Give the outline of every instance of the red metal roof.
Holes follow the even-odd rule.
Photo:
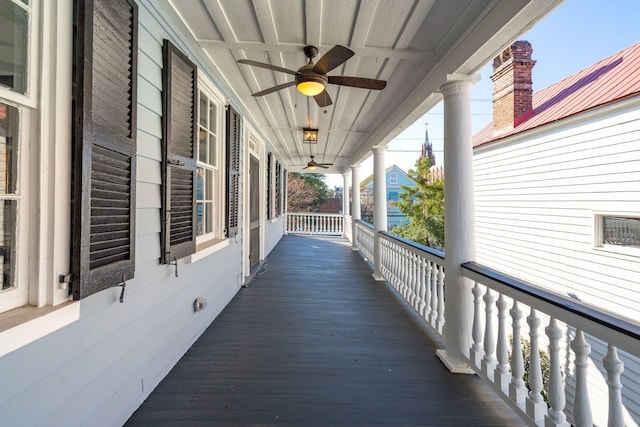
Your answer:
[[[515,120],[514,129],[494,135],[492,122],[473,137],[473,143],[474,147],[544,125],[625,98],[640,94],[640,42],[596,63],[591,66],[544,89],[533,94],[533,109]]]

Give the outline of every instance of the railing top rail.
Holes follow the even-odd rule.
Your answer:
[[[390,233],[383,231],[379,232],[385,239],[394,241],[405,248],[415,252],[424,252],[436,258],[441,261],[444,261],[445,254],[441,251],[435,249],[412,241]]]
[[[594,307],[578,300],[572,299],[549,290],[543,289],[527,282],[502,273],[474,262],[470,262],[462,264],[465,276],[500,292],[568,324],[607,341],[620,348],[628,351],[635,355],[640,356],[640,325],[618,317],[614,314]],[[611,335],[610,331],[614,331],[618,334]]]
[[[373,230],[373,225],[364,221],[363,221],[360,219],[359,219],[355,221],[356,223],[372,230]]]
[[[343,217],[343,214],[329,213],[306,212],[305,212],[287,212],[287,215],[298,215],[313,216],[334,217]]]

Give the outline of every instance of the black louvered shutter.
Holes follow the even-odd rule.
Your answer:
[[[272,219],[273,216],[272,199],[272,153],[268,153],[267,160],[267,169],[266,167],[267,173],[266,179],[267,185],[266,206],[267,212],[267,219]]]
[[[276,217],[281,216],[281,204],[282,198],[281,200],[282,195],[281,193],[282,189],[282,185],[281,166],[277,160],[275,169],[276,173],[275,183],[276,191],[276,198],[275,202],[276,212]]]
[[[194,253],[196,245],[196,196],[195,191],[196,165],[195,146],[197,122],[197,67],[168,40],[164,40],[163,51],[163,189],[162,216],[164,223],[162,230],[162,251],[161,262],[167,263]]]
[[[283,172],[283,176],[282,197],[282,210],[283,214],[286,214],[287,210],[287,191],[288,173],[286,169],[284,169]]]
[[[134,277],[135,232],[136,126],[137,94],[136,84],[137,72],[137,6],[133,0],[79,0],[74,3],[75,21],[74,54],[73,146],[72,209],[73,220],[72,275],[72,296],[78,300]]]
[[[241,130],[242,128],[241,117],[237,111],[228,105],[226,115],[226,136],[227,140],[226,153],[226,163],[227,179],[226,183],[227,195],[227,209],[225,225],[226,233],[227,237],[233,237],[238,233],[239,213],[239,198],[240,176],[240,162]]]

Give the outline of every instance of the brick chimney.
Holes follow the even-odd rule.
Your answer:
[[[494,85],[493,96],[493,116],[494,134],[509,130],[518,125],[525,117],[526,113],[532,111],[532,69],[537,61],[531,59],[532,47],[528,41],[516,41],[493,60],[493,74],[491,78]]]

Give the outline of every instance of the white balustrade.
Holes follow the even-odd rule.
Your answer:
[[[343,235],[344,231],[343,222],[345,216],[338,214],[304,213],[287,213],[285,223],[286,227],[285,232],[289,234],[331,235]]]
[[[527,424],[548,427],[570,426],[594,426],[596,416],[602,417],[604,413],[593,413],[589,382],[601,372],[590,373],[591,365],[598,363],[604,373],[608,395],[608,427],[620,427],[630,424],[623,403],[623,361],[618,354],[619,349],[632,357],[640,358],[640,327],[561,295],[536,287],[472,262],[463,264],[463,274],[476,283],[471,290],[473,301],[472,331],[459,331],[471,335],[472,341],[469,351],[468,365],[484,380],[492,383],[503,399],[510,401],[512,408],[518,408]],[[445,318],[444,291],[444,253],[380,231],[381,259],[380,274],[432,329],[443,338]],[[289,213],[287,217],[287,232],[311,234],[343,234],[348,238],[355,232],[353,245],[369,263],[374,264],[375,233],[372,226],[359,220],[352,226],[350,217],[346,217],[346,230],[341,215],[301,214]],[[608,351],[604,358],[597,360],[591,350],[590,340],[608,345]],[[521,325],[525,315],[527,325]]]
[[[617,353],[622,348],[629,357],[640,358],[640,327],[575,300],[534,286],[504,275],[473,262],[463,264],[464,276],[476,282],[472,290],[474,313],[471,333],[472,341],[469,350],[469,365],[481,378],[494,384],[495,390],[502,390],[501,396],[511,404],[529,424],[547,427],[589,426],[605,424],[602,420],[606,416],[599,401],[597,414],[593,409],[594,399],[590,398],[590,393],[599,393],[597,399],[602,400],[600,393],[606,392],[605,384],[609,393],[608,426],[621,426],[633,424],[633,420],[623,406],[623,383],[621,377],[625,365]],[[590,350],[595,342],[600,346],[602,342],[608,345],[608,353],[602,360]],[[529,349],[527,353],[528,364],[522,359],[525,340]],[[526,329],[521,328],[521,319],[528,313]],[[506,324],[510,316],[512,325],[510,331]],[[510,362],[506,360],[505,353],[510,354]],[[635,395],[635,389],[630,389],[630,396]]]
[[[417,244],[387,233],[380,233],[382,250],[381,255],[381,273],[383,277],[396,291],[438,334],[442,335],[443,326],[445,321],[444,314],[444,284],[443,253]],[[357,221],[357,245],[366,260],[373,262],[374,231],[368,224]]]

